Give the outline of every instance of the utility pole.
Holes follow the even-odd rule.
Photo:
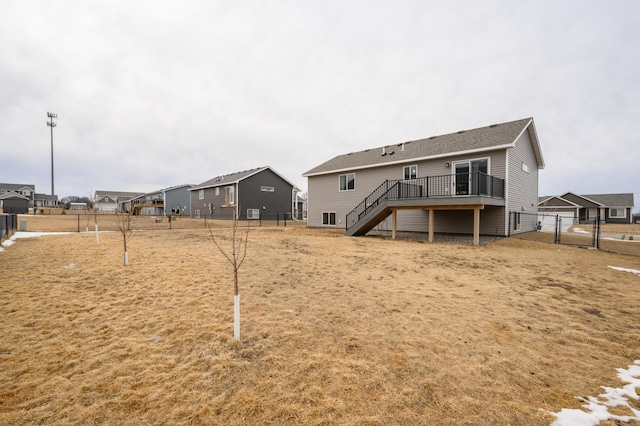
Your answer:
[[[47,126],[51,127],[51,196],[55,195],[54,188],[54,166],[53,145],[53,128],[56,127],[56,123],[52,119],[57,118],[57,114],[49,112],[47,112],[47,115],[50,120],[51,121],[47,122]]]

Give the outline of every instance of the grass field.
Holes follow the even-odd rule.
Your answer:
[[[640,258],[509,238],[481,247],[391,240],[379,237],[344,238],[341,230],[311,230],[299,225],[254,227],[250,229],[247,258],[240,272],[242,341],[233,340],[233,292],[230,266],[214,246],[202,221],[181,220],[169,231],[167,222],[142,224],[129,242],[129,266],[123,267],[121,233],[101,231],[98,245],[91,231],[17,240],[0,254],[0,424],[136,424],[483,425],[549,425],[555,418],[548,413],[582,406],[575,396],[599,395],[603,386],[621,387],[615,372],[640,358],[640,276],[608,267],[640,269]],[[28,231],[67,231],[53,215],[28,218]],[[215,222],[213,231],[224,244],[229,244],[227,224]],[[99,218],[100,229],[109,229],[108,218]],[[631,414],[625,407],[612,410],[614,414]]]

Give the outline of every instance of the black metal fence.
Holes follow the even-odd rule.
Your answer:
[[[383,202],[390,200],[451,197],[456,196],[482,196],[498,198],[504,198],[504,180],[481,172],[472,172],[470,173],[423,177],[414,179],[387,180],[369,194],[365,199],[346,215],[346,225],[347,229],[365,216]]]
[[[516,212],[509,212],[509,236],[551,243],[570,245],[580,247],[592,247],[605,251],[636,256],[640,256],[640,224],[607,223],[598,218],[591,220],[579,220],[569,217],[557,215]]]
[[[18,220],[17,218],[17,214],[0,213],[0,241],[11,236],[17,229]]]

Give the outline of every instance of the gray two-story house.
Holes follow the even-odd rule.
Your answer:
[[[302,174],[308,178],[308,227],[343,227],[348,235],[363,235],[375,228],[395,231],[428,232],[430,242],[435,232],[473,234],[475,243],[479,244],[479,234],[505,236],[515,232],[536,230],[538,197],[538,171],[545,166],[534,122],[532,117],[520,120],[416,140],[398,143],[337,156]]]
[[[196,218],[225,219],[254,220],[258,219],[273,220],[291,217],[296,210],[296,195],[299,190],[296,186],[269,166],[219,176],[189,188],[191,195],[191,217]]]

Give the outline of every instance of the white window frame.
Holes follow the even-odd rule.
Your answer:
[[[215,187],[215,196],[219,196],[220,189],[219,187]]]
[[[407,166],[403,166],[403,179],[406,180],[417,179],[418,173],[418,165],[411,165]],[[412,174],[412,170],[413,168],[413,172]]]
[[[336,221],[337,223],[336,216],[336,212],[322,212],[322,225],[325,226],[336,226]],[[333,223],[331,223],[331,219],[333,215]],[[325,224],[325,214],[327,220]]]
[[[225,187],[225,201],[227,205],[234,205],[235,203],[235,190],[233,185]]]
[[[526,163],[522,162],[522,166],[521,166],[523,171],[526,173],[530,173],[530,169],[528,165]]]
[[[339,191],[342,192],[351,191],[355,191],[356,187],[356,174],[354,173],[349,173],[345,174],[339,175]],[[352,181],[353,183],[353,188],[349,188],[349,182]],[[351,180],[350,181],[349,176],[353,176]],[[343,177],[344,179],[344,186],[343,183]]]
[[[261,186],[260,189],[263,192],[275,192],[275,188],[271,186]]]
[[[609,208],[609,218],[623,219],[627,217],[627,209],[625,208]],[[623,214],[622,215],[618,215],[619,210],[620,212],[621,210]],[[617,212],[616,213],[616,215],[613,214],[613,211]]]
[[[250,220],[255,220],[260,219],[260,209],[247,209],[247,219]]]
[[[204,189],[200,189],[198,192],[198,198],[199,200],[203,200],[204,198]]]

